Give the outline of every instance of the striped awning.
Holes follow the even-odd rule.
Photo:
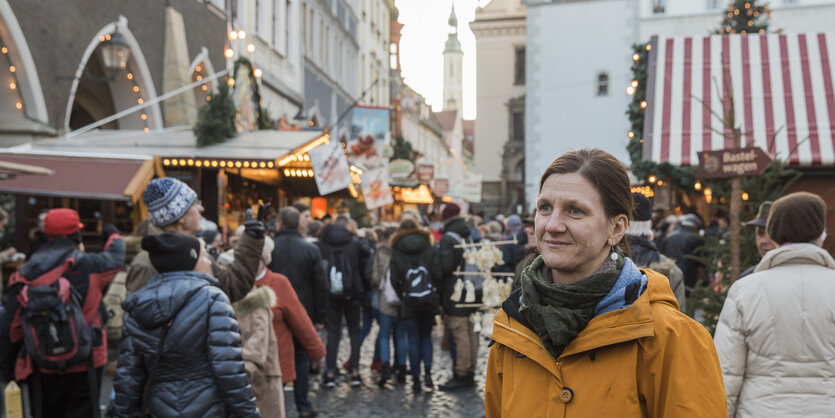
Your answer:
[[[648,64],[647,105],[644,124],[643,159],[658,162],[667,162],[677,165],[698,165],[698,151],[734,148],[733,132],[722,124],[723,108],[734,108],[735,124],[742,130],[741,147],[752,143],[778,158],[787,159],[791,165],[818,166],[835,165],[835,95],[833,91],[833,70],[835,66],[835,35],[831,33],[736,35],[696,37],[652,38]]]

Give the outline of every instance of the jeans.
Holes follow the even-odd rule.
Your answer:
[[[431,335],[431,331],[434,324],[434,315],[420,315],[410,318],[402,319],[401,322],[407,336],[411,374],[414,376],[420,376],[420,361],[423,360],[424,370],[427,373],[431,371],[432,364],[433,350]]]
[[[309,375],[310,359],[303,346],[299,340],[293,337],[294,349],[294,358],[296,374],[296,379],[293,385],[293,393],[297,411],[302,412],[307,411],[311,409],[311,404],[308,398],[309,384]]]
[[[373,321],[377,321],[379,326],[379,320],[380,314],[379,309],[374,306],[379,306],[379,302],[374,300],[379,298],[379,294],[374,291],[367,291],[363,296],[363,301],[362,305],[363,309],[362,320],[362,325],[360,333],[360,345],[362,344],[372,328]],[[375,347],[373,359],[375,361],[380,359],[379,349],[380,337],[378,333],[375,342]]]
[[[381,314],[379,318],[380,326],[380,331],[378,335],[380,358],[383,364],[389,363],[391,358],[390,349],[390,340],[391,332],[394,331],[395,353],[395,361],[397,366],[405,366],[406,360],[407,344],[405,334],[403,330],[403,325],[396,316],[392,316]]]
[[[351,348],[350,359],[353,369],[358,371],[359,361],[360,339],[360,318],[362,307],[359,299],[349,299],[341,300],[331,299],[328,304],[327,321],[326,327],[328,332],[326,361],[329,374],[337,372],[337,357],[342,331],[342,321],[343,315],[347,326]]]

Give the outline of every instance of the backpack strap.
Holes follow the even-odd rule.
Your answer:
[[[164,344],[169,330],[173,322],[173,316],[162,328],[162,332],[157,349],[157,354],[155,358],[153,367],[148,371],[149,377],[144,388],[143,399],[143,412],[144,416],[150,416],[150,404],[149,406],[151,388],[153,384],[158,370]]]

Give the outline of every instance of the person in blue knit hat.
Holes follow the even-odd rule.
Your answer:
[[[194,236],[202,231],[201,221],[203,209],[195,191],[181,181],[171,177],[152,179],[143,194],[143,201],[153,224],[163,230]],[[264,241],[265,227],[261,221],[253,219],[244,223],[245,231],[235,251],[235,260],[230,264],[222,265],[212,262],[211,275],[218,279],[218,286],[227,295],[231,302],[239,300],[245,296],[253,286]],[[136,256],[127,270],[126,284],[128,295],[143,287],[148,280],[158,274],[150,260],[148,253],[143,250]]]

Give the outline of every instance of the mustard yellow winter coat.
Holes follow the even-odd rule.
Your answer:
[[[633,304],[626,308],[606,313],[593,318],[556,360],[545,349],[539,337],[514,317],[520,318],[508,302],[495,314],[492,346],[489,355],[485,393],[486,417],[516,417],[728,417],[722,376],[716,352],[710,335],[702,326],[680,312],[666,277],[651,270],[641,270],[648,279],[647,289]]]

